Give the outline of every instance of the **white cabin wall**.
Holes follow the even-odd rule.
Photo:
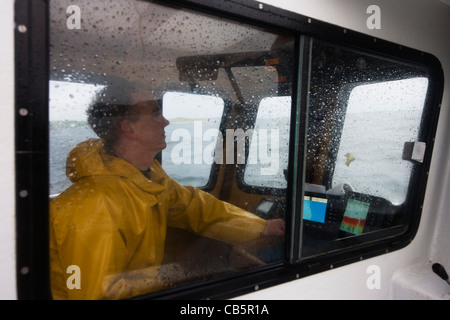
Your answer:
[[[450,199],[450,150],[448,142],[450,135],[450,95],[448,83],[450,76],[450,44],[448,32],[450,28],[450,7],[439,0],[386,0],[382,1],[362,0],[266,0],[259,1],[293,11],[309,17],[400,44],[433,54],[440,60],[447,80],[444,94],[427,189],[420,226],[417,234],[412,243],[404,249],[277,286],[239,297],[243,299],[448,299],[450,295],[447,284],[431,272],[431,262],[441,262],[450,271]],[[367,7],[374,4],[381,8],[381,30],[369,30],[365,23],[370,15],[366,13]],[[367,282],[371,274],[367,268],[372,265],[380,266],[381,275],[381,289],[368,289]]]
[[[1,174],[0,183],[0,289],[0,300],[16,299],[15,246],[15,186],[14,147],[14,13],[13,8],[14,4],[14,0],[2,0],[0,3],[0,28],[1,32],[0,41],[0,139],[0,148],[1,152],[0,161]]]

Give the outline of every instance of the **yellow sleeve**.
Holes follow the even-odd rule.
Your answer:
[[[238,207],[220,200],[208,193],[196,188],[182,186],[172,179],[168,177],[169,181],[168,188],[173,198],[171,206],[168,213],[168,224],[171,226],[189,230],[209,238],[232,244],[236,244],[255,239],[259,237],[266,224],[266,220],[261,218]]]

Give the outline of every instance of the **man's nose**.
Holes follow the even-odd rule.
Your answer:
[[[170,123],[169,119],[168,121],[164,116],[163,118],[163,126],[165,127],[169,125]]]

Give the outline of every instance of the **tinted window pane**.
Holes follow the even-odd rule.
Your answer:
[[[405,143],[418,141],[420,127],[428,86],[427,72],[401,63],[374,57],[366,54],[315,41],[313,47],[310,99],[308,120],[305,198],[303,213],[303,258],[370,242],[382,238],[401,234],[407,226],[408,215],[403,204],[407,199],[409,188],[416,188],[409,183],[414,167],[421,164],[405,157]]]
[[[96,91],[103,87],[92,84],[75,83],[60,81],[50,81],[49,87],[50,93],[50,99],[49,103],[50,113],[50,165],[52,169],[50,173],[50,194],[55,195],[60,193],[72,184],[66,176],[66,158],[71,149],[81,141],[95,137],[95,134],[89,126],[86,120],[86,109],[91,100],[94,96]]]
[[[56,1],[50,1],[50,106],[51,192],[59,195],[50,202],[50,243],[52,294],[57,299],[118,299],[136,296],[219,277],[231,277],[244,271],[284,260],[284,224],[286,196],[284,176],[287,160],[290,105],[293,74],[294,37],[152,1]],[[254,190],[243,182],[243,170],[248,160],[250,130],[258,130],[265,158],[258,170],[271,170],[262,183],[266,187],[274,176],[277,191],[267,190],[261,193],[257,182]],[[276,108],[281,108],[279,128],[274,128],[262,119]],[[278,155],[269,148],[279,141]],[[278,136],[262,135],[278,129]]]
[[[264,98],[260,103],[253,133],[249,148],[249,159],[246,165],[244,180],[247,184],[260,187],[287,188],[287,181],[286,172],[288,164],[289,154],[289,141],[291,106],[291,96],[287,97],[274,97]]]
[[[191,185],[197,187],[203,187],[207,185],[210,178],[211,170],[214,159],[217,144],[221,142],[220,126],[224,109],[224,102],[222,98],[212,96],[174,92],[166,92],[163,98],[163,113],[166,119],[170,120],[170,125],[166,129],[166,136],[168,144],[167,148],[162,152],[162,163],[165,170],[170,176],[179,182],[184,185]]]
[[[414,78],[410,79],[382,82],[358,86],[353,89],[350,95],[333,178],[333,187],[342,183],[348,183],[356,190],[385,198],[395,204],[401,204],[405,200],[413,163],[402,160],[404,142],[416,141],[426,94],[428,82],[427,78]]]

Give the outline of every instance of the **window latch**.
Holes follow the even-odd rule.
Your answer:
[[[402,159],[410,161],[415,162],[423,163],[425,154],[426,147],[426,143],[424,142],[405,142],[403,152]]]

